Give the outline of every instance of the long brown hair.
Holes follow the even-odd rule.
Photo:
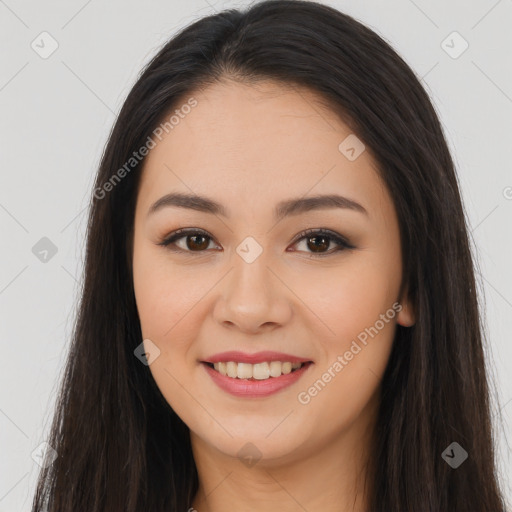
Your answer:
[[[190,507],[198,487],[198,477],[190,445],[189,430],[164,399],[147,368],[133,355],[142,338],[134,295],[131,267],[134,208],[143,160],[125,166],[170,111],[194,91],[225,78],[251,84],[263,78],[314,90],[370,150],[395,203],[403,248],[403,280],[417,313],[415,326],[406,328],[399,326],[382,384],[382,398],[374,464],[376,469],[369,496],[371,511],[402,512],[505,512],[495,467],[488,382],[483,349],[483,337],[468,228],[453,163],[436,112],[415,73],[380,36],[353,18],[320,3],[298,0],[271,0],[257,3],[244,11],[232,9],[200,19],[176,34],[146,66],[126,99],[107,142],[97,174],[88,223],[84,281],[73,337],[48,442],[57,452],[58,458],[40,474],[32,512],[88,512],[185,511]],[[441,455],[455,441],[468,453],[468,458],[455,470]]]

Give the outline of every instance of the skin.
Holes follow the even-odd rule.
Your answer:
[[[402,269],[398,221],[391,197],[378,175],[368,148],[351,162],[337,147],[352,132],[334,113],[321,106],[313,92],[266,81],[249,86],[227,80],[192,94],[198,104],[151,150],[146,160],[137,197],[133,253],[133,275],[136,299],[144,340],[149,339],[161,351],[149,368],[164,397],[190,429],[192,447],[201,486],[191,506],[199,512],[233,510],[270,511],[366,511],[365,464],[371,454],[382,377],[390,354],[397,322],[407,327],[414,323],[414,314],[406,297],[399,297]],[[288,387],[266,398],[237,398],[226,393],[213,382],[200,361],[228,349],[252,353],[267,349],[290,353],[314,362],[303,377]],[[276,223],[272,209],[281,200],[336,192],[360,203],[369,215],[348,209],[322,209],[285,218]],[[374,325],[398,301],[402,307],[360,350],[306,405],[297,398],[328,370],[364,329]],[[229,218],[177,207],[166,207],[148,216],[149,207],[160,197],[176,191],[207,196],[223,204],[230,214]],[[326,228],[346,237],[354,247],[318,257],[308,237],[297,240],[296,236],[308,228]],[[183,252],[177,253],[157,244],[179,228],[199,228],[209,233],[210,239],[184,237],[175,242]],[[264,252],[250,265],[235,250],[249,235],[257,241]],[[236,453],[250,441],[262,456],[254,466],[246,465]],[[319,253],[328,253],[338,245],[330,241]]]

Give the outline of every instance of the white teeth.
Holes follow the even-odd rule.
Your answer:
[[[232,378],[236,378],[237,376],[237,363],[233,362],[228,362],[226,363],[227,369],[227,375]]]
[[[283,374],[287,374],[291,372],[292,366],[293,365],[289,362],[283,362],[282,365],[282,372]]]
[[[281,375],[281,371],[282,363],[278,361],[272,361],[270,364],[270,373],[271,377],[278,377]]]
[[[265,362],[261,363],[260,363],[253,365],[252,371],[252,375],[254,379],[261,380],[268,379],[270,375],[270,370],[269,363]]]
[[[237,372],[237,377],[241,379],[245,378],[246,379],[252,378],[253,374],[252,367],[252,365],[247,363],[238,363]]]
[[[247,379],[253,378],[257,380],[265,380],[271,377],[277,377],[291,373],[291,371],[300,368],[304,363],[279,362],[279,361],[266,362],[254,364],[231,362],[219,362],[213,364],[215,370],[224,375],[232,378]]]
[[[219,364],[218,371],[223,375],[227,375],[226,363],[224,362],[219,362]]]

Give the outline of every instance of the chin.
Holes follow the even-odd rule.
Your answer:
[[[300,428],[296,434],[288,429],[281,429],[274,421],[268,429],[266,422],[257,426],[251,425],[248,420],[244,428],[240,427],[241,434],[231,428],[230,432],[232,437],[225,433],[220,436],[211,437],[211,432],[202,432],[191,434],[201,438],[202,443],[206,443],[227,456],[236,458],[250,466],[256,459],[260,468],[266,464],[273,465],[297,458],[299,451],[308,440]]]

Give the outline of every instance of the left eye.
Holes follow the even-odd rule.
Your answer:
[[[304,239],[308,250],[310,247],[312,256],[319,256],[328,255],[341,250],[355,248],[346,239],[337,233],[324,229],[309,229],[299,234],[295,240],[293,246]],[[197,229],[181,229],[172,233],[158,244],[165,247],[174,252],[203,252],[209,247],[210,243],[213,239],[207,232]],[[330,247],[332,241],[338,246],[327,252],[323,250]],[[180,241],[186,239],[184,246],[180,247],[176,242]]]

